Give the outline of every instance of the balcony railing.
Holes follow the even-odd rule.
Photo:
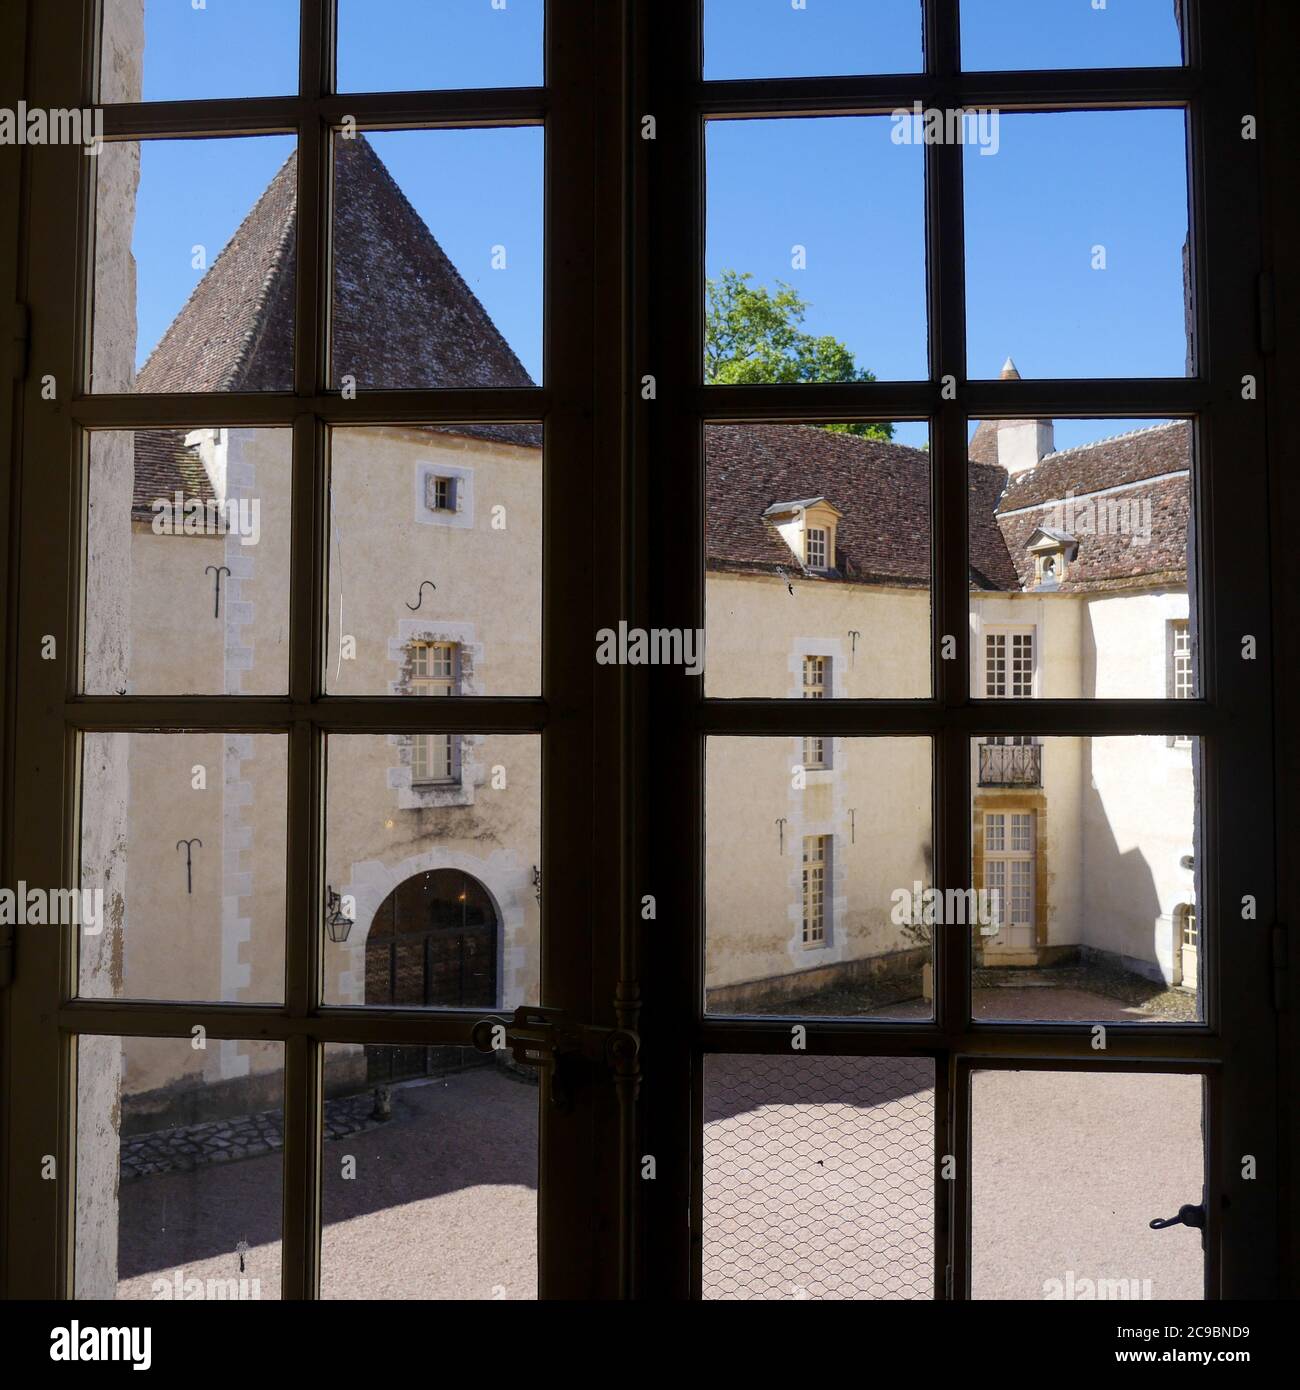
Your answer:
[[[1019,745],[982,744],[979,748],[979,786],[985,787],[1041,786],[1041,744]]]

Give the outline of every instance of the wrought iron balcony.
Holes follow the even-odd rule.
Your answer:
[[[1041,744],[1015,745],[981,744],[979,748],[979,786],[984,787],[1016,787],[1041,785]]]

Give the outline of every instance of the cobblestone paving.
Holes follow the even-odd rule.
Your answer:
[[[122,1182],[165,1173],[188,1172],[206,1165],[257,1157],[280,1149],[283,1145],[283,1111],[279,1109],[259,1113],[164,1130],[122,1140],[119,1168]],[[373,1119],[374,1093],[367,1093],[326,1102],[325,1135],[331,1140],[374,1129],[384,1122]]]

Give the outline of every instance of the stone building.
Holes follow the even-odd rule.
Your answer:
[[[708,437],[705,691],[712,697],[921,698],[931,691],[930,460],[927,451],[805,425],[711,426]],[[1194,692],[1189,556],[1190,431],[1175,422],[1057,452],[1046,420],[980,423],[970,445],[971,682],[976,697],[1175,698]],[[863,1012],[924,1007],[933,924],[898,911],[898,892],[932,884],[931,750],[924,739],[711,739],[707,752],[706,984],[709,1009],[742,1012],[863,988]],[[537,999],[541,910],[540,747],[530,736],[331,736],[327,750],[325,997],[328,1003],[509,1009]],[[539,426],[396,426],[337,429],[331,440],[326,690],[332,694],[531,695],[540,692],[543,435]],[[1039,966],[1084,959],[1158,983],[1195,988],[1194,748],[1165,737],[1034,739],[994,730],[971,749],[973,887],[997,893],[995,917],[973,927],[982,965]],[[136,694],[284,694],[288,654],[290,443],[287,430],[232,428],[136,432],[132,449],[101,435],[92,449],[89,627],[113,616],[130,637],[118,661],[87,665],[87,688]],[[283,997],[287,749],[273,734],[88,735],[84,766],[126,769],[113,968],[82,966],[89,994],[267,1003]],[[337,142],[334,382],[341,387],[530,384],[522,365],[364,138]],[[134,383],[138,391],[288,389],[292,373],[294,166],[282,168],[166,332]],[[200,1082],[205,1114],[275,1103],[279,1079],[273,1051],[221,1041],[176,1069],[174,1049],[127,1069],[122,1124],[137,1130],[188,1114]],[[334,1091],[392,1078],[392,1065],[354,1049],[328,1079]],[[92,779],[84,834],[86,887],[103,863]],[[432,1049],[412,1049],[402,1075],[439,1065]]]

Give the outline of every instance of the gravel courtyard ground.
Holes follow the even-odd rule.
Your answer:
[[[706,1111],[705,1294],[723,1298],[925,1298],[931,1296],[931,1143],[933,1099],[924,1062],[806,1058],[710,1059]],[[1151,1232],[1147,1222],[1201,1199],[1201,1091],[1194,1077],[1018,1072],[980,1072],[973,1083],[973,1293],[981,1299],[1077,1296],[1099,1295],[1186,1299],[1201,1297],[1200,1233],[1181,1227]],[[397,1087],[391,1122],[325,1144],[321,1294],[329,1298],[527,1299],[536,1297],[536,1087],[490,1067]],[[138,1179],[122,1184],[118,1297],[152,1299],[157,1279],[239,1280],[257,1280],[261,1299],[279,1297],[280,1155],[274,1154]],[[1042,1018],[1048,993],[1054,1018],[1130,1018],[1132,1006],[1084,991],[995,988],[999,1017]],[[774,1073],[771,1062],[802,1064]]]

